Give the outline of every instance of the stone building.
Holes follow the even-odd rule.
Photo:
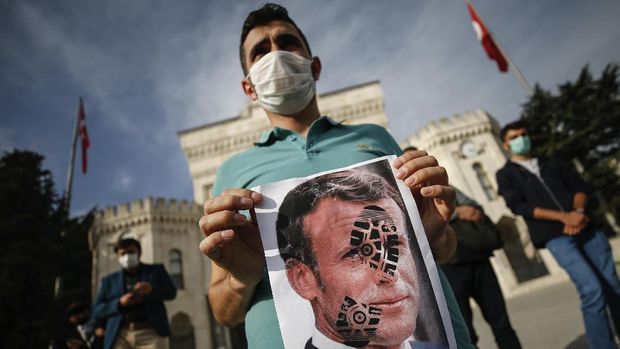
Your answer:
[[[101,278],[121,268],[113,249],[115,242],[121,237],[133,237],[141,242],[142,250],[141,262],[150,263],[159,263],[163,264],[177,287],[177,296],[174,300],[165,302],[173,335],[171,339],[171,349],[200,349],[231,348],[231,340],[227,330],[220,326],[216,326],[211,316],[206,298],[208,282],[210,275],[210,264],[199,252],[197,247],[202,238],[197,223],[202,214],[202,207],[194,202],[148,198],[107,208],[97,212],[89,236],[93,260],[92,287],[93,299],[98,288]]]
[[[217,168],[229,157],[253,146],[253,143],[259,139],[261,133],[271,128],[265,112],[255,101],[247,105],[240,115],[221,121],[178,132],[182,150],[187,158],[194,191],[194,198],[196,202],[202,202],[210,196]],[[323,114],[328,115],[336,120],[351,124],[374,123],[386,127],[388,122],[384,109],[383,93],[378,80],[319,95],[318,99],[319,109]]]
[[[546,249],[536,250],[530,240],[525,222],[521,217],[515,217],[498,194],[495,173],[507,162],[508,156],[501,147],[499,139],[499,124],[486,111],[480,109],[432,121],[400,143],[403,147],[413,145],[426,151],[436,157],[438,161],[448,172],[451,184],[481,204],[487,214],[498,226],[504,240],[504,248],[496,251],[491,260],[505,296],[511,296],[528,290],[532,287],[565,280],[567,276]]]
[[[225,120],[178,132],[181,147],[187,159],[192,180],[195,204],[181,201],[148,198],[117,206],[98,212],[90,234],[93,257],[93,293],[97,289],[99,278],[120,268],[111,246],[123,234],[130,234],[142,241],[143,251],[142,261],[163,263],[176,282],[181,286],[176,299],[166,304],[173,331],[172,348],[229,348],[235,346],[238,337],[219,325],[213,320],[206,297],[210,274],[210,261],[199,253],[197,247],[202,237],[197,225],[202,212],[201,203],[210,196],[217,169],[229,157],[252,146],[262,132],[271,129],[266,115],[257,103],[249,103],[239,115]],[[524,221],[512,215],[498,195],[494,172],[507,160],[497,138],[498,124],[485,110],[475,110],[432,122],[403,140],[401,146],[413,145],[429,151],[448,171],[452,184],[482,204],[487,213],[499,226],[505,241],[505,248],[496,252],[492,262],[506,296],[514,295],[537,286],[566,279],[565,274],[545,250],[536,251],[529,240]],[[378,80],[323,94],[318,97],[319,108],[323,114],[347,124],[374,123],[387,128],[388,118],[384,111],[383,93]]]
[[[502,288],[507,296],[526,290],[537,284],[564,280],[566,276],[546,250],[538,252],[529,239],[525,222],[512,214],[498,195],[494,174],[505,162],[507,158],[501,147],[497,137],[499,129],[496,121],[482,109],[431,122],[402,141],[401,146],[414,145],[433,154],[448,171],[452,184],[482,204],[489,217],[498,224],[505,240],[505,249],[497,251],[492,263],[497,271]],[[267,116],[256,102],[248,104],[243,112],[237,117],[179,132],[180,143],[188,161],[196,202],[202,202],[210,196],[217,168],[229,157],[252,146],[262,132],[270,129]],[[318,100],[320,112],[339,121],[352,124],[373,123],[387,127],[388,119],[384,111],[383,93],[379,81],[374,81],[321,95]]]

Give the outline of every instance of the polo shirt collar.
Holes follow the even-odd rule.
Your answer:
[[[257,146],[265,146],[277,140],[282,140],[293,133],[293,131],[275,126],[272,130],[263,132],[260,137],[258,141],[254,143]],[[310,127],[310,130],[317,128],[325,129],[326,130],[336,126],[342,123],[332,119],[327,116],[322,116],[314,121]]]

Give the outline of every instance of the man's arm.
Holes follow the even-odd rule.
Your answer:
[[[528,218],[561,222],[567,226],[564,232],[570,235],[576,234],[575,227],[582,227],[587,221],[587,217],[581,213],[573,211],[569,212],[545,208],[537,207],[527,201],[523,195],[520,188],[514,184],[516,182],[510,178],[509,174],[500,170],[496,175],[498,186],[498,190],[500,194],[504,199],[507,205],[513,213]],[[582,199],[580,194],[580,199],[575,200],[580,201]]]
[[[177,291],[175,286],[169,275],[165,269],[163,265],[155,264],[157,265],[153,265],[153,276],[151,284],[151,291],[144,293],[144,301],[158,301],[171,300],[175,298]],[[135,287],[139,289],[139,286]]]
[[[200,243],[200,250],[212,260],[212,273],[208,297],[215,319],[226,326],[234,326],[244,321],[247,310],[255,289],[262,277],[265,261],[258,227],[254,218],[250,220],[236,211],[243,210],[253,210],[254,205],[262,200],[262,196],[258,193],[245,189],[231,189],[216,197],[206,201],[204,206],[205,214],[200,220],[199,225],[206,238]]]
[[[95,302],[93,309],[93,317],[100,319],[105,319],[111,316],[118,314],[120,297],[116,298],[111,298],[109,294],[109,286],[105,279],[103,279],[98,293],[96,297]]]
[[[576,192],[573,197],[573,206],[574,210],[578,212],[585,213],[585,209],[587,202],[587,198],[588,200],[587,194],[583,192]]]
[[[212,272],[210,284],[208,292],[208,298],[215,317],[217,321],[226,326],[232,327],[244,321],[251,300],[256,286],[242,283],[235,278],[227,271],[219,266],[214,262],[212,262]]]

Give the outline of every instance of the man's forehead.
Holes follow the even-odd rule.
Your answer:
[[[301,36],[299,32],[294,25],[286,21],[280,20],[274,20],[267,23],[260,25],[256,26],[250,30],[243,44],[245,50],[247,55],[251,49],[254,45],[262,40],[267,36],[282,33],[286,33],[293,34],[301,40]]]
[[[304,224],[312,233],[317,234],[326,229],[336,228],[340,227],[345,228],[352,226],[357,219],[361,216],[367,206],[376,206],[384,209],[386,214],[398,225],[402,222],[402,216],[400,208],[392,198],[386,198],[378,201],[357,202],[344,201],[339,199],[322,199],[313,213],[322,216],[320,220],[305,220]]]
[[[527,129],[523,127],[524,128],[513,129],[509,129],[506,133],[506,138],[509,138],[515,135],[520,135],[526,133],[527,133]]]

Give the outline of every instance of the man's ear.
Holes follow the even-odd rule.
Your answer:
[[[257,99],[257,95],[253,86],[249,80],[250,79],[243,79],[241,82],[242,88],[245,95],[249,97],[253,102]]]
[[[508,142],[507,141],[503,141],[502,146],[502,147],[505,151],[510,152],[510,146]]]
[[[318,281],[310,267],[296,259],[290,257],[285,264],[286,272],[289,283],[298,295],[307,300],[310,301],[317,297],[317,293],[319,289]]]
[[[320,59],[318,56],[314,56],[312,60],[311,67],[312,73],[315,81],[318,81],[320,76],[321,70],[322,68]]]

